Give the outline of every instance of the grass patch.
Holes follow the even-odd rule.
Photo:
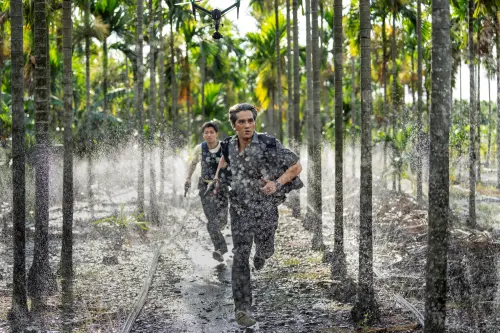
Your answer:
[[[306,259],[308,263],[311,263],[315,264],[313,263],[321,264],[323,261],[322,254],[319,254],[319,255],[312,257],[310,257]]]
[[[290,274],[290,278],[292,279],[299,280],[321,280],[329,278],[329,275],[325,272],[298,272],[296,273]]]
[[[299,266],[301,262],[302,261],[298,258],[293,257],[284,260],[283,263],[286,267],[290,267]]]
[[[476,187],[477,192],[481,194],[482,195],[490,196],[494,196],[499,197],[500,195],[500,190],[495,187],[495,186],[483,184],[484,183],[478,183]]]

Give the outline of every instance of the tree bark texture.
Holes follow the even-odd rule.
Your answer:
[[[421,29],[422,23],[421,4],[421,0],[417,0],[417,60],[417,93],[418,97],[417,108],[417,166],[417,200],[422,201],[423,194],[422,191],[422,155],[423,151],[422,147],[423,143],[422,122],[422,62],[423,58],[422,41],[422,33]]]
[[[145,164],[144,160],[145,156],[144,132],[144,113],[143,100],[144,78],[143,51],[143,0],[137,0],[137,55],[137,69],[136,94],[136,110],[139,115],[139,129],[138,127],[139,136],[140,154],[138,170],[138,213],[140,214],[144,213],[144,174]]]
[[[156,78],[155,61],[156,39],[154,25],[155,12],[153,10],[153,0],[149,0],[150,26],[150,50],[149,54],[150,58],[149,60],[150,68],[150,90],[149,113],[149,144],[150,170],[150,204],[149,211],[151,223],[158,225],[159,223],[159,215],[157,203],[156,178],[155,163],[154,139],[156,131]]]
[[[469,113],[470,129],[469,160],[469,209],[468,222],[469,226],[476,227],[475,191],[476,183],[476,172],[475,168],[476,164],[475,148],[476,144],[476,125],[475,94],[476,94],[475,83],[474,48],[473,34],[474,32],[474,0],[468,0],[469,6],[469,24],[468,28],[469,58],[470,82],[470,98]]]

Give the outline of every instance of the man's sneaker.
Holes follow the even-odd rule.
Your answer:
[[[238,311],[235,316],[236,317],[236,321],[238,325],[246,327],[250,327],[256,324],[256,320],[247,312],[243,311]]]
[[[223,254],[220,250],[216,250],[214,251],[213,252],[213,258],[218,261],[221,262],[223,262],[224,261]]]
[[[265,259],[262,257],[254,256],[254,267],[256,271],[260,270],[264,267],[265,263]]]

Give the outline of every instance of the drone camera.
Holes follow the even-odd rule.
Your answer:
[[[215,40],[218,40],[224,37],[222,35],[220,32],[216,31],[212,36]]]

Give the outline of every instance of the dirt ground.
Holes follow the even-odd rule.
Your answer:
[[[162,208],[162,225],[153,227],[145,234],[130,226],[121,238],[117,238],[118,230],[89,222],[89,213],[84,204],[77,204],[75,211],[75,230],[74,261],[75,269],[73,318],[69,332],[119,332],[140,292],[151,264],[154,250],[161,241],[165,242],[145,305],[130,332],[354,332],[358,327],[367,332],[375,332],[374,328],[356,325],[349,317],[353,302],[339,302],[333,298],[331,291],[336,282],[330,279],[330,264],[323,262],[323,253],[310,250],[311,234],[303,229],[301,221],[291,217],[289,208],[281,206],[275,254],[261,271],[252,273],[254,296],[254,312],[259,324],[255,328],[243,330],[235,323],[230,279],[231,275],[232,255],[226,253],[225,262],[220,264],[211,258],[212,249],[198,197],[194,195],[187,199],[179,199]],[[424,304],[423,298],[427,217],[426,208],[419,205],[408,195],[382,190],[374,200],[374,256],[375,290],[382,320],[375,327],[397,328],[418,324],[418,313],[423,314]],[[492,314],[484,318],[478,312],[471,313],[459,300],[452,297],[448,305],[448,332],[474,332],[495,333],[500,325],[498,285],[496,283]],[[354,189],[346,199],[344,218],[345,233],[344,238],[349,274],[356,282],[359,211],[355,203],[357,195]],[[11,238],[2,240],[0,247],[0,278],[0,332],[10,332],[6,317],[10,304],[12,264]],[[62,332],[62,312],[60,295],[47,298],[49,307],[43,321],[33,328],[41,329],[45,332]],[[60,250],[61,221],[60,212],[55,211],[51,214],[50,243],[51,265],[56,272]],[[120,201],[125,211],[133,212],[133,197],[127,197],[127,191],[123,191],[122,197],[112,202],[102,200],[96,213],[99,219],[120,209]],[[333,211],[326,208],[323,215],[324,238],[327,248],[333,248]],[[32,257],[33,239],[30,231],[27,245],[28,269]],[[117,265],[103,264],[103,257],[114,257],[118,259]],[[401,297],[415,307],[414,313],[401,304]],[[225,228],[224,233],[229,244],[231,240],[229,229]],[[418,329],[405,330],[401,328],[398,332],[422,332]],[[498,267],[494,279],[498,281]],[[498,252],[494,258],[498,262]]]

